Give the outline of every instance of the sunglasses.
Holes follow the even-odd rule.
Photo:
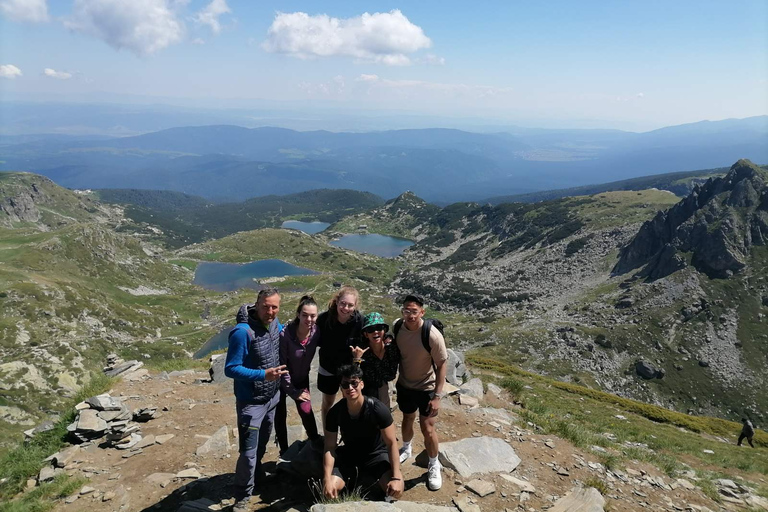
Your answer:
[[[362,330],[363,333],[370,333],[368,334],[378,331],[386,331],[387,327],[383,325],[373,325],[375,326],[370,326]]]
[[[342,389],[346,390],[350,388],[357,389],[362,381],[356,380],[352,380],[350,381],[341,381],[340,385]]]

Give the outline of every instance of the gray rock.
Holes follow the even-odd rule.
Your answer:
[[[635,370],[638,375],[644,379],[651,379],[664,377],[662,372],[646,361],[640,360],[635,363]]]
[[[503,390],[500,387],[495,384],[491,383],[490,383],[488,384],[487,385],[487,389],[489,393],[498,398]]]
[[[145,422],[150,420],[156,417],[157,413],[157,407],[153,406],[149,406],[138,409],[133,412],[133,417],[134,421]]]
[[[456,506],[457,509],[461,512],[482,512],[482,509],[478,505],[471,502],[469,497],[465,496],[458,497],[454,497],[453,502]]]
[[[578,488],[571,491],[567,495],[556,502],[553,507],[549,509],[549,512],[604,512],[605,500],[596,488],[588,487],[590,488]]]
[[[159,485],[162,487],[166,487],[176,476],[175,474],[171,473],[152,473],[144,479],[151,484]]]
[[[476,407],[479,403],[478,399],[472,396],[463,394],[458,395],[460,405],[466,405],[472,407]]]
[[[135,360],[131,360],[115,365],[117,366],[104,368],[104,372],[106,376],[111,377],[116,377],[126,372],[135,370],[143,366],[143,362]]]
[[[55,426],[52,421],[45,421],[45,422],[37,426],[30,430],[24,431],[25,439],[30,439],[37,435],[37,434],[52,430]]]
[[[455,442],[441,443],[439,456],[442,464],[458,472],[462,477],[467,478],[477,474],[496,472],[503,472],[508,473],[512,471],[520,464],[521,460],[510,445],[501,439],[489,437],[466,438]]]
[[[228,426],[222,426],[207,440],[200,446],[196,449],[196,455],[199,456],[224,457],[229,453],[230,445]]]
[[[178,478],[186,478],[197,479],[202,476],[196,468],[192,467],[179,472],[174,475]]]
[[[211,356],[210,363],[209,373],[212,382],[218,384],[228,382],[232,380],[225,376],[224,371],[225,370],[226,354],[216,354]]]
[[[51,463],[56,467],[62,468],[74,460],[74,459],[80,450],[79,446],[71,446],[60,451],[54,454],[47,459],[46,460],[50,459]]]
[[[534,494],[537,492],[534,486],[528,482],[507,474],[501,474],[500,477],[509,482],[519,487],[521,491]]]
[[[479,400],[483,398],[484,391],[483,388],[482,380],[478,378],[473,378],[466,383],[460,386],[460,392],[474,397],[479,399]]]
[[[464,484],[466,488],[467,488],[481,497],[484,497],[495,492],[497,487],[491,482],[479,479],[474,479]]]
[[[107,394],[103,394],[88,398],[86,401],[92,408],[98,411],[120,411],[122,408],[122,402],[118,399],[112,397]]]
[[[37,482],[42,483],[52,481],[62,470],[56,471],[57,468],[54,468],[50,466],[44,466],[40,471],[38,475]]]
[[[464,356],[462,352],[457,352],[451,349],[447,349],[448,359],[446,365],[447,365],[446,380],[450,383],[457,386],[461,385],[467,372],[464,362]]]
[[[81,411],[80,411],[77,422],[76,431],[88,434],[102,434],[107,430],[108,426],[107,422],[98,417],[96,409],[86,409]]]

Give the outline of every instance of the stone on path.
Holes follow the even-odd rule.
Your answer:
[[[442,464],[458,472],[462,477],[467,478],[476,474],[496,472],[508,473],[512,471],[520,464],[521,460],[514,450],[508,443],[501,439],[490,437],[478,437],[476,438],[468,438],[453,442],[441,443],[439,456]]]
[[[491,482],[479,479],[475,479],[465,483],[465,487],[467,488],[481,497],[484,497],[495,492],[497,487]]]
[[[513,484],[520,488],[524,492],[535,494],[536,490],[534,486],[529,482],[517,478],[511,475],[505,474],[501,474],[500,477]]]
[[[228,455],[230,448],[230,444],[228,428],[227,426],[223,426],[218,430],[207,440],[203,444],[197,448],[196,453],[197,456],[203,456],[222,457]]]
[[[197,469],[193,467],[179,472],[174,475],[178,478],[188,478],[197,479],[201,477],[201,475]]]
[[[498,398],[503,390],[500,387],[493,383],[489,383],[488,385],[487,383],[487,389],[489,393]]]
[[[470,501],[470,498],[466,496],[462,496],[460,497],[454,497],[453,502],[456,506],[460,512],[481,512],[481,508],[476,504]]]
[[[162,434],[164,435],[159,435],[155,437],[155,442],[160,445],[161,445],[167,442],[175,436],[174,434]]]
[[[73,460],[80,450],[79,446],[75,445],[64,449],[52,455],[45,460],[50,461],[54,467],[63,468]]]
[[[133,448],[136,449],[141,449],[154,445],[156,441],[155,436],[150,434],[139,441]]]
[[[122,402],[118,399],[114,398],[107,394],[103,394],[88,398],[86,402],[94,409],[101,411],[119,411],[122,407]]]
[[[565,496],[556,502],[553,507],[549,509],[549,512],[604,512],[605,500],[597,489],[589,487],[587,488],[580,488],[574,489]]]
[[[56,476],[62,472],[62,469],[54,468],[50,466],[44,466],[39,472],[37,481],[40,483],[52,481]]]
[[[463,394],[459,394],[459,403],[462,405],[466,405],[470,407],[474,407],[478,405],[479,403],[478,399],[472,396]]]
[[[479,378],[473,378],[466,383],[460,386],[461,393],[469,395],[474,397],[478,399],[482,399],[484,393],[482,380]]]
[[[153,473],[146,477],[145,480],[150,483],[162,486],[160,487],[165,487],[177,476],[172,473]]]
[[[97,411],[93,409],[86,409],[81,411],[80,411],[78,419],[76,423],[76,430],[89,433],[101,433],[106,431],[108,427],[107,422],[97,416]]]
[[[455,508],[451,507],[404,501],[396,501],[392,503],[363,501],[332,504],[315,504],[310,508],[310,512],[455,512]]]

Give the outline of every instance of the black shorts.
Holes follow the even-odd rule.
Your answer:
[[[317,384],[318,390],[325,394],[330,395],[335,395],[339,390],[341,379],[341,377],[333,376],[329,376],[318,374]]]
[[[428,409],[429,403],[434,396],[434,391],[425,391],[406,388],[396,383],[397,401],[399,409],[405,414],[412,414],[418,409],[420,416],[429,416]]]
[[[337,449],[337,456],[334,469],[338,471],[337,475],[350,485],[350,489],[360,484],[369,484],[377,481],[386,473],[391,470],[391,465],[387,453],[377,454],[370,458],[363,461],[347,456],[342,446]]]

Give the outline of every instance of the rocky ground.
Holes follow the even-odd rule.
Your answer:
[[[484,395],[477,380],[466,386],[465,394],[445,398],[438,425],[445,463],[457,469],[444,468],[444,487],[435,493],[426,489],[423,444],[419,433],[414,440],[417,456],[402,466],[407,488],[402,501],[445,506],[451,510],[472,511],[522,510],[531,512],[544,510],[681,511],[732,510],[727,501],[720,505],[709,499],[698,486],[694,472],[672,479],[650,465],[632,462],[619,469],[607,470],[599,461],[598,452],[579,450],[563,439],[538,433],[536,426],[522,421],[504,391],[492,385]],[[183,371],[158,374],[135,374],[118,382],[109,394],[132,410],[157,408],[155,417],[139,424],[141,441],[129,448],[106,447],[102,439],[78,445],[58,458],[66,473],[87,478],[87,483],[77,492],[57,504],[55,511],[72,512],[90,509],[121,512],[151,510],[228,510],[231,505],[233,472],[237,454],[234,401],[230,382],[210,383],[208,373]],[[306,478],[296,479],[277,467],[277,447],[271,443],[264,460],[265,475],[253,510],[308,510],[314,499]],[[521,459],[518,465],[508,453],[497,462],[491,453],[477,460],[472,454],[481,449],[457,447],[456,443],[498,443]],[[564,497],[577,488],[599,486],[605,495],[601,500],[596,491],[571,494],[568,500],[587,498],[596,508],[566,508]],[[724,480],[722,496],[736,501],[743,498],[740,486]],[[302,434],[295,412],[288,407],[292,438]],[[492,469],[496,463],[504,470],[469,474],[475,471]],[[450,454],[451,443],[459,453]],[[359,505],[345,510],[360,510]]]

